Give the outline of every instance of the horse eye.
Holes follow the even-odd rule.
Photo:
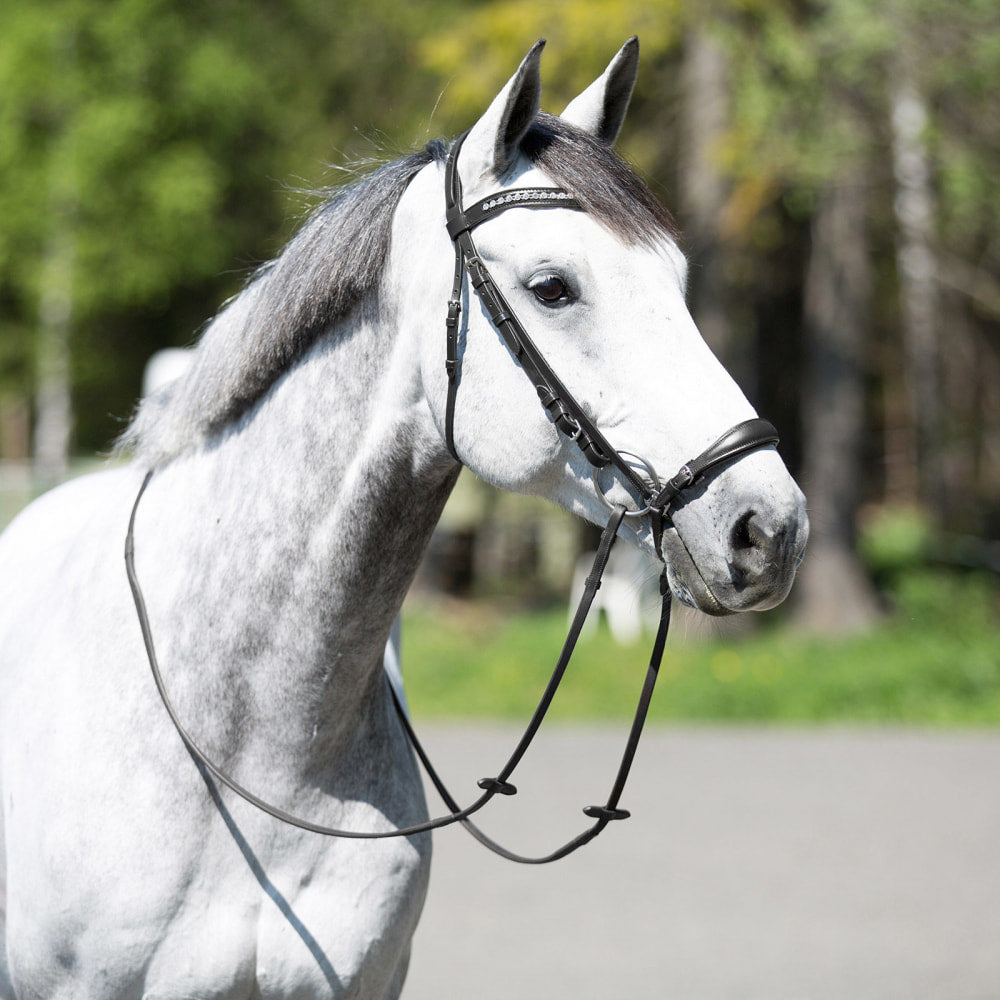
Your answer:
[[[569,292],[562,279],[554,275],[548,275],[530,286],[531,290],[540,301],[547,304],[552,304],[569,299]]]

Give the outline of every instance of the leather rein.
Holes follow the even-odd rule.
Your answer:
[[[543,864],[563,858],[598,836],[610,822],[628,818],[629,812],[619,806],[651,700],[669,628],[671,600],[665,565],[660,577],[661,611],[648,668],[615,778],[603,804],[587,806],[583,811],[593,822],[578,835],[545,856],[528,857],[504,848],[473,823],[470,818],[497,795],[514,795],[518,789],[509,780],[529,748],[557,692],[597,591],[623,519],[650,516],[655,545],[660,554],[663,526],[673,502],[709,473],[749,452],[778,443],[778,434],[768,421],[756,417],[735,426],[663,484],[645,458],[614,448],[552,369],[514,313],[478,255],[471,233],[474,228],[511,208],[558,208],[582,210],[580,203],[560,187],[509,189],[484,199],[464,211],[457,162],[464,135],[454,142],[445,167],[446,224],[455,248],[455,276],[446,322],[446,370],[449,384],[446,406],[446,444],[453,457],[460,462],[454,443],[455,406],[460,382],[459,322],[465,273],[496,329],[533,385],[559,431],[575,442],[594,469],[595,489],[611,512],[582,595],[552,675],[517,745],[496,776],[479,779],[480,796],[463,808],[444,785],[415,732],[393,683],[386,679],[401,726],[449,812],[430,820],[387,831],[354,831],[325,826],[295,816],[259,798],[214,764],[184,727],[168,695],[157,658],[148,613],[134,565],[134,526],[139,503],[154,471],[147,472],[131,511],[125,546],[126,570],[152,675],[168,715],[195,762],[224,785],[256,807],[287,824],[321,835],[354,839],[380,839],[409,836],[460,823],[486,847],[508,860],[526,864]],[[598,478],[599,471],[612,465],[640,500],[635,510],[607,500]]]

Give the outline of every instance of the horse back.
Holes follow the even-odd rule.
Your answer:
[[[4,685],[23,660],[26,646],[35,646],[57,621],[63,620],[75,599],[84,598],[91,604],[113,581],[112,552],[121,564],[131,485],[138,475],[130,469],[111,469],[77,478],[43,495],[23,510],[0,536],[0,700],[3,696]]]

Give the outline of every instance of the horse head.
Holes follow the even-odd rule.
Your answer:
[[[634,467],[646,480],[662,482],[734,425],[756,416],[753,407],[702,339],[685,304],[686,265],[669,215],[611,148],[622,124],[636,74],[638,46],[633,38],[618,53],[603,75],[556,117],[540,111],[539,42],[464,139],[456,163],[464,206],[525,189],[561,189],[573,207],[515,207],[477,224],[475,250],[513,312],[586,415],[619,453],[640,456]],[[786,597],[809,532],[804,498],[772,444],[712,471],[671,506],[660,541],[649,517],[628,518],[622,530],[639,547],[663,554],[674,595],[712,615],[771,607]],[[595,472],[577,444],[557,428],[509,341],[500,336],[494,319],[465,279],[461,284],[460,387],[455,396],[454,454],[480,477],[502,489],[545,496],[598,524],[606,520],[608,502],[637,507],[634,484],[614,466]],[[449,378],[445,369],[444,315],[455,258],[445,230],[442,163],[436,162],[421,171],[398,206],[393,252],[409,255],[410,277],[398,291],[401,323],[420,331],[420,365],[426,412],[444,446]],[[417,230],[423,249],[414,268],[413,231]]]

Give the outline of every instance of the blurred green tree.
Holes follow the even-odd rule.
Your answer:
[[[195,7],[175,1],[6,0],[0,17],[0,449],[10,455],[28,398],[58,416],[73,388],[79,445],[103,447],[134,403],[143,362],[156,347],[187,342],[252,266],[275,253],[316,188],[330,178],[323,161],[387,156],[438,133],[453,134],[478,116],[536,37],[547,37],[545,106],[556,112],[587,85],[629,35],[641,36],[643,67],[620,148],[649,177],[688,232],[691,306],[709,341],[737,374],[754,403],[782,426],[785,456],[804,469],[815,507],[814,530],[850,554],[858,506],[867,501],[920,502],[967,532],[1000,532],[1000,185],[1000,28],[993,0],[893,0],[880,6],[857,0],[715,0],[697,5],[639,0],[426,0],[266,1],[249,10],[234,0],[209,0]]]
[[[271,255],[288,234],[288,220],[308,200],[299,193],[329,179],[324,161],[369,155],[378,144],[370,135],[375,123],[388,124],[409,143],[434,104],[436,80],[414,62],[414,39],[433,25],[447,4],[377,0],[364,4],[302,0],[246,5],[226,0],[191,5],[175,0],[55,0],[42,6],[29,0],[8,0],[0,8],[0,218],[0,396],[35,396],[39,424],[60,407],[67,414],[69,383],[78,402],[78,439],[86,448],[105,446],[115,428],[107,413],[128,416],[145,358],[157,347],[186,342],[226,295],[236,290],[247,267]],[[65,428],[56,434],[55,452],[66,447]]]

